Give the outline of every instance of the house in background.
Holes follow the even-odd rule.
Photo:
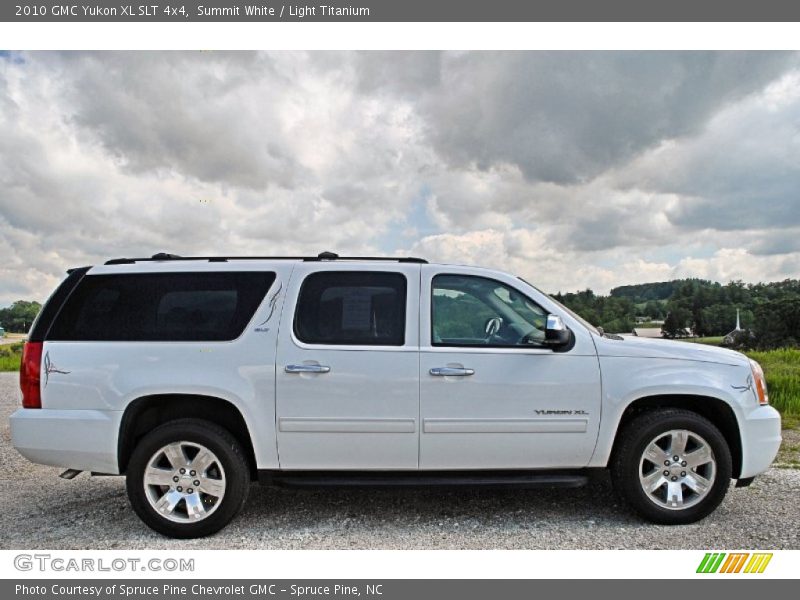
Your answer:
[[[633,336],[647,338],[661,338],[663,337],[661,328],[657,327],[648,327],[646,328],[634,328],[631,334]]]
[[[632,332],[627,335],[638,337],[653,339],[661,339],[665,337],[660,327],[644,327],[642,328],[634,328]],[[683,338],[696,337],[690,328],[684,328],[677,331],[676,338]]]

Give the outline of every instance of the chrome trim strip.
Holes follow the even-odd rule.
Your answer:
[[[286,432],[343,433],[414,433],[416,429],[415,419],[356,419],[334,418],[298,418],[279,418],[279,431]]]
[[[545,418],[537,419],[433,419],[423,419],[423,433],[584,433],[588,430],[588,419],[549,419]]]

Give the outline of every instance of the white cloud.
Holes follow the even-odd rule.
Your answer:
[[[315,253],[328,249],[346,253],[411,253],[438,260],[494,266],[517,273],[553,292],[591,287],[602,292],[616,285],[688,276],[753,281],[800,276],[800,73],[797,55],[782,53],[159,53],[27,53],[0,61],[0,306],[20,298],[43,299],[70,266],[97,263],[109,257],[167,251],[182,253]]]

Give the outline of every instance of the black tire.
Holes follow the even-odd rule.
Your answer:
[[[654,523],[670,525],[688,524],[703,519],[717,508],[724,498],[730,485],[732,473],[732,461],[729,447],[724,437],[717,427],[707,419],[696,413],[680,409],[655,409],[636,416],[618,433],[618,442],[610,464],[612,482],[618,495],[641,516]],[[716,469],[714,481],[706,495],[695,504],[682,509],[672,509],[663,507],[649,497],[640,482],[640,472],[642,456],[646,448],[654,438],[672,430],[686,430],[700,436],[707,442],[714,454]]]
[[[170,421],[156,428],[141,439],[132,452],[127,471],[126,486],[129,499],[134,510],[144,523],[157,532],[170,537],[183,539],[204,537],[215,533],[228,524],[244,505],[250,485],[250,470],[246,456],[239,442],[225,429],[211,422],[199,419],[186,418]],[[205,518],[196,522],[177,523],[168,519],[155,510],[147,496],[144,483],[144,474],[150,460],[159,449],[175,442],[187,442],[201,445],[213,452],[224,470],[225,478],[224,492],[218,506]]]

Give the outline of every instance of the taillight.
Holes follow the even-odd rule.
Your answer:
[[[43,342],[25,342],[23,350],[20,372],[20,385],[22,392],[22,406],[25,408],[41,408],[41,400],[40,377]]]

